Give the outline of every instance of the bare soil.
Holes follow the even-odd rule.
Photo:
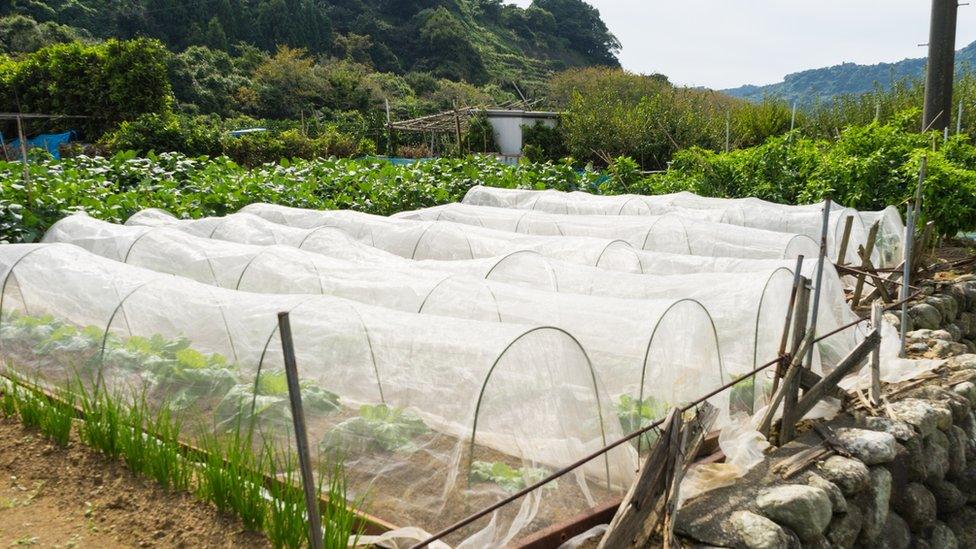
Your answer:
[[[150,480],[134,474],[121,461],[108,458],[83,445],[73,437],[67,448],[60,447],[12,419],[0,418],[0,547],[31,545],[44,547],[269,547],[268,541],[261,534],[245,530],[238,520],[187,494],[165,490]]]

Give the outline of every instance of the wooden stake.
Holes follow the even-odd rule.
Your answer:
[[[860,266],[860,270],[865,271],[867,266],[865,260],[870,264],[870,258],[875,246],[875,242],[880,228],[880,221],[876,221],[869,230],[867,241],[863,247],[859,247],[859,254],[862,260]],[[863,290],[863,285],[865,280],[863,275],[858,275],[851,305],[855,310],[859,303],[860,297]]]
[[[815,386],[806,392],[797,404],[795,411],[795,420],[799,421],[804,416],[825,396],[830,389],[837,386],[838,382],[851,373],[855,372],[868,358],[870,354],[880,343],[880,331],[876,328]],[[784,414],[784,430],[786,425],[786,418]]]
[[[795,402],[798,387],[791,383],[798,374],[790,372],[794,363],[802,363],[803,357],[797,355],[803,345],[807,335],[808,310],[810,289],[806,278],[801,276],[795,300],[793,319],[793,340],[789,356],[790,364],[783,381],[783,385],[778,392],[775,392],[760,426],[760,432],[768,436],[776,410],[781,399],[785,400],[784,407]]]
[[[871,353],[871,381],[870,399],[872,406],[879,407],[881,402],[880,356],[880,343]],[[881,301],[874,301],[872,307],[871,322],[875,330],[880,329],[881,322],[883,311]]]
[[[803,279],[802,274],[802,267],[804,259],[804,255],[798,255],[794,271],[794,279],[787,311],[778,352],[778,357],[785,357],[786,349],[789,339],[790,329],[796,302],[798,291]],[[781,375],[785,375],[785,368],[789,365],[781,362],[778,366],[775,373],[772,390],[773,395],[777,392]]]
[[[280,334],[293,423],[296,437],[296,443],[309,524],[309,534],[310,544],[313,549],[323,549],[324,542],[321,521],[321,512],[318,506],[318,498],[316,492],[316,485],[311,466],[311,459],[301,396],[297,365],[292,337],[288,312],[279,312],[278,317]]]
[[[846,264],[846,255],[847,251],[854,218],[853,216],[847,216],[845,222],[842,239],[839,249],[836,262],[838,265],[842,265]]]
[[[28,204],[24,206],[29,209],[33,207],[33,199],[32,185],[30,183],[25,134],[23,130],[22,117],[18,115],[16,120],[17,124],[19,147],[21,155],[22,171],[22,177],[25,185]]]

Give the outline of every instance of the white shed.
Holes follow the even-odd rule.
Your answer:
[[[523,137],[522,130],[523,126],[532,126],[539,123],[551,128],[556,126],[558,121],[558,112],[497,109],[486,109],[485,113],[493,129],[494,138],[501,155],[508,157],[518,157],[522,155]]]

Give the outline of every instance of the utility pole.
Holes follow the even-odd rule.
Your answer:
[[[958,0],[932,0],[930,31],[922,128],[943,131],[949,127],[952,107],[952,93],[954,69],[955,42]]]

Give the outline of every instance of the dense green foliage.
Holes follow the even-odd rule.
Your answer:
[[[345,157],[375,153],[375,144],[368,139],[340,131],[334,124],[316,126],[307,132],[291,129],[250,133],[236,137],[230,134],[228,124],[236,122],[253,122],[252,126],[261,125],[256,121],[238,119],[227,122],[215,117],[147,114],[132,121],[123,122],[117,129],[105,135],[99,143],[99,148],[108,151],[131,151],[141,155],[158,151],[176,152],[186,154],[216,156],[225,155],[241,165],[252,167],[286,158],[311,159],[330,156]]]
[[[65,41],[74,37],[92,37],[96,39],[146,37],[157,38],[176,52],[196,45],[229,52],[242,44],[270,52],[281,46],[305,49],[315,55],[353,60],[381,72],[403,74],[411,71],[430,72],[436,76],[477,83],[496,81],[541,82],[548,71],[562,67],[601,64],[617,66],[618,43],[608,30],[595,9],[581,0],[537,0],[526,9],[493,0],[220,0],[202,3],[194,0],[11,0],[0,7],[0,28],[10,27],[10,38],[0,40],[1,53],[31,51],[34,45]]]
[[[923,221],[933,220],[941,234],[955,235],[960,230],[976,229],[976,165],[971,161],[976,150],[967,136],[952,137],[943,146],[941,136],[910,131],[906,126],[914,127],[915,113],[906,113],[899,122],[850,127],[842,131],[836,140],[816,139],[793,134],[770,138],[760,146],[720,154],[698,148],[681,151],[675,155],[671,170],[659,177],[641,180],[635,184],[613,189],[654,194],[687,190],[709,196],[756,197],[780,203],[806,203],[821,200],[828,196],[839,203],[865,210],[878,210],[890,204],[898,205],[911,197],[918,175],[920,158],[924,155],[929,159],[924,191]],[[942,148],[930,150],[935,139]]]
[[[920,78],[924,77],[926,62],[925,58],[914,58],[891,63],[880,63],[872,65],[861,65],[853,63],[846,63],[829,67],[808,70],[786,75],[783,82],[763,86],[747,85],[732,89],[722,90],[727,94],[752,101],[761,101],[770,97],[809,105],[819,102],[828,102],[839,96],[872,93],[879,85],[885,89],[903,80]],[[956,64],[959,69],[976,66],[976,41],[956,53]]]
[[[23,181],[20,163],[0,162],[0,242],[37,241],[51,224],[67,214],[82,210],[102,219],[121,222],[140,209],[158,206],[183,217],[222,215],[257,201],[320,209],[350,208],[383,215],[460,200],[471,185],[591,191],[609,194],[632,192],[653,194],[687,189],[707,196],[756,197],[787,203],[818,201],[829,194],[836,201],[861,209],[879,209],[888,204],[901,205],[913,192],[920,156],[928,155],[929,169],[925,190],[924,220],[934,220],[943,235],[976,228],[976,149],[964,135],[942,143],[940,136],[909,131],[916,113],[908,112],[892,123],[849,127],[837,139],[809,138],[796,133],[770,138],[759,146],[720,154],[697,147],[678,152],[669,172],[644,176],[633,159],[613,159],[606,174],[591,170],[577,171],[572,160],[508,166],[489,157],[445,158],[398,166],[377,159],[341,159],[293,160],[246,169],[227,158],[191,158],[174,153],[140,158],[125,153],[109,158],[75,157],[58,162],[41,160],[29,165],[29,184]]]
[[[895,124],[907,130],[920,129],[924,87],[920,81],[903,81],[886,90],[879,87],[869,94],[839,96],[831,101],[805,107],[797,111],[794,119],[791,105],[784,100],[768,99],[760,103],[750,103],[705,90],[674,87],[661,75],[643,76],[612,69],[587,68],[567,71],[557,75],[550,82],[550,98],[563,112],[560,129],[566,152],[579,161],[610,165],[612,158],[631,156],[644,170],[663,170],[678,151],[696,147],[712,151],[723,151],[727,143],[730,149],[748,148],[762,143],[771,137],[784,135],[793,126],[796,135],[816,139],[836,139],[846,127],[868,125],[875,121]],[[965,72],[955,82],[955,99],[966,105],[976,105],[976,73]],[[976,107],[964,111],[960,126],[963,133],[976,137]],[[955,112],[950,117],[955,131],[957,116]]]
[[[168,112],[172,101],[165,62],[168,52],[155,40],[137,39],[129,41],[110,40],[92,46],[76,42],[51,46],[16,60],[0,56],[0,111],[66,114],[87,117],[70,121],[70,126],[97,135],[124,120],[130,120],[144,113]]]

